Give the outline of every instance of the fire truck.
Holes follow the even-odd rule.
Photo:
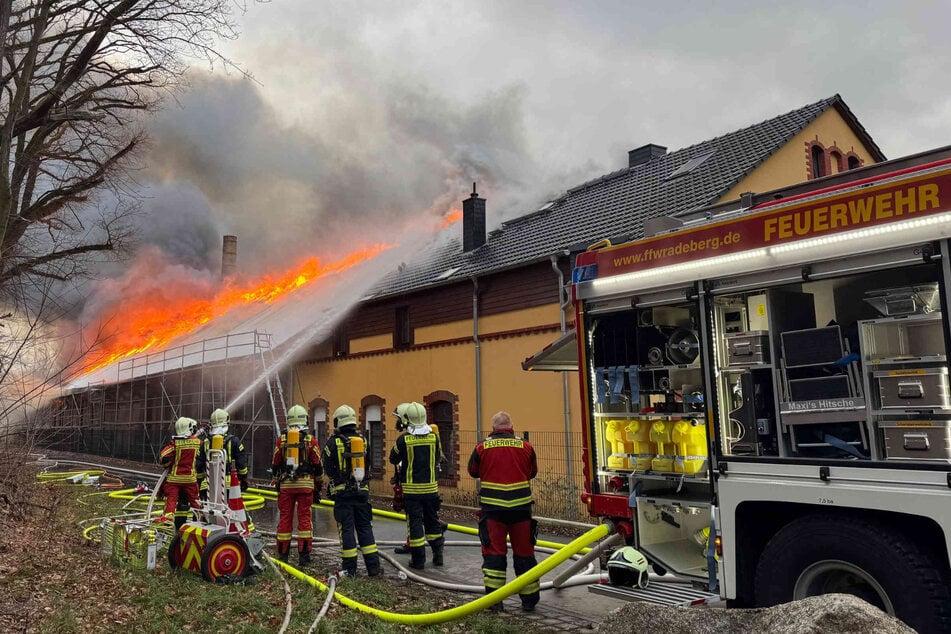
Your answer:
[[[951,630],[951,395],[948,366],[951,211],[951,159],[945,158],[849,181],[687,221],[664,219],[645,229],[645,238],[619,245],[598,244],[577,256],[572,276],[584,437],[585,504],[593,517],[610,519],[659,572],[685,579],[736,606],[768,606],[823,593],[849,593],[860,597],[923,632]]]

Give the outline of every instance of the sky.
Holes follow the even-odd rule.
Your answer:
[[[252,78],[225,65],[196,61],[185,89],[147,124],[151,141],[136,179],[144,198],[138,245],[149,261],[131,259],[103,271],[115,279],[87,290],[86,319],[93,318],[101,294],[122,298],[141,283],[125,274],[145,271],[165,285],[181,275],[216,284],[223,234],[238,235],[238,267],[248,273],[271,271],[311,253],[331,259],[368,243],[385,242],[421,249],[445,213],[460,209],[474,182],[487,201],[488,226],[534,210],[581,183],[627,166],[627,151],[651,142],[675,151],[839,93],[889,159],[951,144],[951,90],[947,87],[951,42],[945,33],[951,10],[946,2],[789,2],[724,0],[701,2],[478,0],[406,1],[234,0],[239,38],[220,43],[220,53]]]

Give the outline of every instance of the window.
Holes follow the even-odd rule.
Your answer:
[[[848,170],[857,169],[855,168],[861,167],[862,163],[858,157],[854,155],[850,155],[848,158]]]
[[[428,409],[430,425],[438,430],[443,453],[446,459],[440,480],[440,484],[455,487],[459,479],[458,409],[458,397],[450,392],[441,390],[432,393],[424,398],[424,402]]]
[[[413,345],[413,332],[410,320],[410,310],[409,306],[396,307],[395,316],[394,348],[404,348]]]
[[[333,356],[336,357],[346,356],[349,352],[349,339],[343,324],[341,324],[335,329],[333,339]]]
[[[715,153],[710,151],[710,153],[690,159],[665,178],[665,180],[671,180],[690,173],[702,164]]]
[[[826,175],[825,162],[825,154],[823,148],[819,145],[813,145],[810,151],[811,155],[811,160],[812,178],[819,178]]]
[[[376,395],[370,395],[361,400],[361,415],[366,433],[367,444],[366,451],[366,466],[369,479],[382,479],[385,471],[385,449],[383,415],[385,408],[385,400]]]
[[[840,152],[833,150],[830,153],[830,163],[833,168],[834,166],[835,173],[840,173],[845,171],[844,166],[843,158]]]
[[[328,429],[328,419],[329,403],[325,399],[317,398],[309,403],[311,419],[313,422],[314,433],[321,448],[323,448],[329,436]]]

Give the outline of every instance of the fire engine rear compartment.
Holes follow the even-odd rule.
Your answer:
[[[656,564],[679,574],[707,581],[713,560],[707,539],[714,515],[711,464],[731,457],[767,461],[841,461],[844,465],[951,464],[951,405],[949,401],[946,331],[941,302],[945,286],[937,243],[722,279],[712,279],[683,287],[641,291],[626,297],[585,301],[584,354],[590,398],[591,492],[628,497],[635,528],[635,545]]]

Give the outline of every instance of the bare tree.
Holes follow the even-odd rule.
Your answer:
[[[235,37],[232,0],[0,0],[0,293],[22,276],[42,276],[62,280],[85,274],[92,258],[120,251],[130,236],[130,219],[137,202],[128,177],[144,138],[141,126],[142,113],[153,110],[161,99],[179,86],[188,63],[197,59],[226,62],[213,48],[221,39]]]

